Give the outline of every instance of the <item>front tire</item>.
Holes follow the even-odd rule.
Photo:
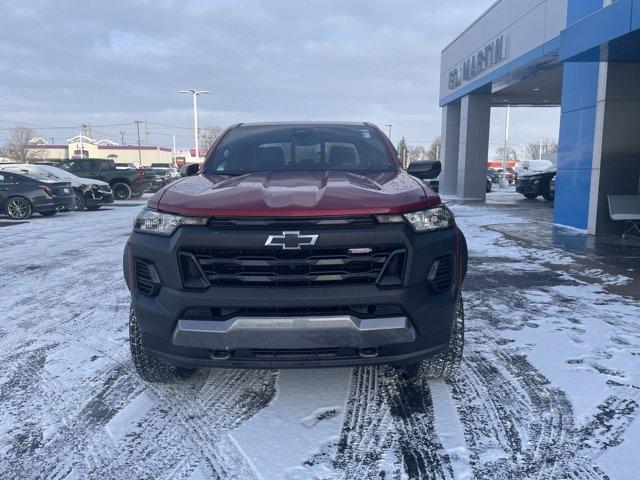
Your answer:
[[[398,367],[398,368],[405,377],[416,379],[422,378],[441,379],[450,379],[457,371],[461,362],[464,346],[464,304],[460,293],[456,302],[456,310],[451,332],[451,336],[447,348],[437,354],[422,361],[416,364]]]
[[[524,195],[527,199],[532,200],[536,199],[539,195],[537,194],[524,194]]]
[[[12,197],[7,200],[5,208],[5,212],[7,216],[14,220],[24,220],[29,218],[32,214],[32,208],[30,202],[26,198],[22,197]]]
[[[196,371],[172,365],[168,363],[150,356],[145,351],[139,327],[133,306],[130,307],[129,331],[129,338],[131,354],[134,366],[138,374],[143,380],[153,383],[170,383],[184,380],[189,378]]]
[[[125,183],[115,183],[112,187],[113,195],[116,200],[129,200],[132,195],[132,191],[130,186]]]

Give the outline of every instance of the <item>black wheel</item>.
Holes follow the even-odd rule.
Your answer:
[[[86,203],[84,197],[81,193],[76,192],[75,195],[75,201],[76,205],[74,209],[75,211],[79,211],[84,209],[86,205]]]
[[[51,210],[53,211],[44,211],[40,212],[39,211],[40,215],[47,217],[55,215],[58,212],[55,210]]]
[[[544,190],[542,194],[543,198],[547,201],[552,202],[555,200],[555,192],[552,192],[549,184],[547,184],[547,186]]]
[[[125,183],[117,183],[112,186],[113,195],[116,200],[126,200],[130,199],[132,195],[132,191],[130,186]]]
[[[86,207],[87,210],[92,211],[98,210],[101,206],[102,205],[91,205]]]
[[[129,339],[131,352],[133,363],[137,372],[142,379],[148,382],[159,383],[167,383],[185,380],[196,371],[175,366],[161,360],[151,357],[145,351],[139,327],[133,306],[130,307],[129,332]]]
[[[423,378],[430,378],[449,379],[455,374],[459,367],[462,357],[464,345],[464,307],[461,294],[459,294],[456,304],[456,311],[451,333],[450,341],[447,348],[441,352],[416,364],[396,367],[400,371],[403,376],[416,379]]]
[[[539,195],[537,194],[524,194],[524,196],[528,199],[532,200],[536,199]]]
[[[7,200],[5,208],[5,212],[8,216],[14,220],[22,220],[26,219],[30,217],[32,213],[32,208],[30,202],[26,198],[22,197],[12,197]]]

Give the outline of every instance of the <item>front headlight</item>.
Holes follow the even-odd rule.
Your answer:
[[[379,223],[401,223],[405,220],[417,233],[430,232],[452,228],[455,224],[453,214],[444,206],[413,212],[401,215],[378,215],[377,218]]]
[[[209,219],[205,217],[189,217],[165,213],[147,209],[144,209],[136,218],[134,224],[134,230],[138,232],[159,235],[168,236],[172,235],[177,228],[182,225],[206,225]]]

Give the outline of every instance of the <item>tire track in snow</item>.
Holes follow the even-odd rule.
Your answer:
[[[344,425],[338,445],[335,467],[343,471],[341,478],[392,478],[400,472],[411,479],[437,479],[454,477],[449,458],[435,432],[433,405],[427,383],[407,380],[390,367],[363,367],[354,370]],[[395,472],[385,471],[385,458],[391,450],[396,458]]]
[[[384,399],[384,395],[380,386],[381,376],[378,371],[380,367],[361,367],[353,369],[352,377],[343,427],[338,443],[338,450],[334,466],[342,472],[341,478],[348,479],[358,478],[362,479],[377,478],[381,470],[381,465],[384,453],[390,446],[395,436],[394,427],[389,408]]]

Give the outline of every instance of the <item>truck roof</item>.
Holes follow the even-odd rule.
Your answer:
[[[238,124],[237,127],[247,127],[270,126],[293,126],[297,127],[308,126],[351,126],[366,127],[371,125],[369,123],[363,122],[335,121],[278,121],[276,122],[251,122]]]

